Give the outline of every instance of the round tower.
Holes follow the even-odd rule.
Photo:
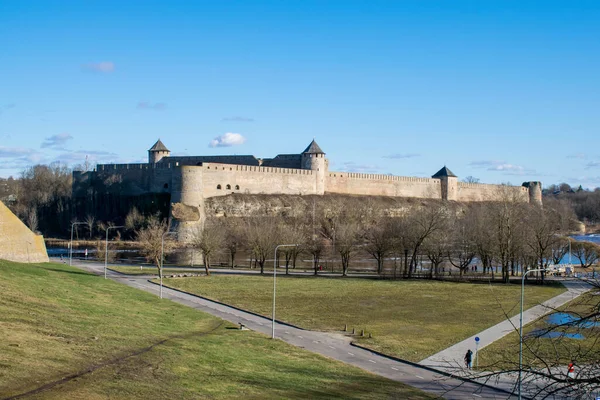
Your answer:
[[[536,204],[542,206],[542,183],[539,181],[528,181],[530,182],[525,182],[521,185],[528,188],[529,200],[530,204]]]
[[[162,142],[160,139],[148,150],[148,163],[153,164],[158,162],[164,157],[169,157],[170,152]]]
[[[325,154],[314,140],[313,140],[302,154],[301,169],[312,170],[316,180],[315,194],[324,194],[325,190],[325,178],[327,170],[327,162],[325,156]]]
[[[171,218],[172,230],[178,231],[178,241],[183,242],[189,242],[193,240],[203,228],[205,216],[202,166],[182,166],[173,169],[172,181],[171,204],[170,214]]]

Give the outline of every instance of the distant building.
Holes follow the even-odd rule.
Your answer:
[[[171,156],[168,148],[159,139],[148,151],[148,163],[136,164],[110,164],[98,165],[95,171],[77,171],[73,173],[73,196],[84,197],[92,184],[98,190],[110,192],[112,186],[118,187],[120,195],[140,195],[150,193],[164,193],[170,195],[171,209],[170,213],[182,234],[204,221],[204,199],[236,193],[245,194],[268,194],[323,195],[329,193],[357,195],[425,198],[464,202],[493,200],[498,197],[500,185],[459,182],[457,177],[445,166],[430,178],[425,178],[346,172],[329,171],[329,163],[321,147],[313,140],[303,152],[298,154],[280,154],[273,158],[261,159],[251,155],[187,156]],[[524,201],[542,204],[541,182],[525,182],[522,186],[502,187]]]

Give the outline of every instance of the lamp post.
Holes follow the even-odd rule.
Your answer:
[[[177,234],[177,232],[169,231],[167,231],[162,234],[161,239],[161,250],[160,267],[159,271],[160,275],[160,297],[162,300],[163,296],[163,274],[164,254],[164,239],[166,235],[175,234]]]
[[[295,244],[283,244],[275,246],[274,259],[273,284],[273,296],[272,319],[272,339],[276,338],[275,337],[275,319],[276,299],[276,278],[277,264],[276,266],[277,260],[277,250],[281,247],[295,247],[299,245]]]
[[[73,249],[72,251],[73,234],[74,226],[76,225],[80,225],[87,224],[84,222],[73,222],[71,225],[71,231],[70,242],[69,249],[70,247],[69,258],[69,264],[71,267],[72,263],[72,255]]]
[[[115,229],[122,228],[125,226],[110,226],[106,228],[106,232],[105,249],[105,253],[104,272],[104,278],[107,279],[107,269],[108,249],[108,238],[109,230],[111,229]]]
[[[519,361],[518,384],[518,399],[521,400],[522,398],[521,394],[522,384],[522,368],[523,346],[523,336],[522,332],[523,326],[523,314],[524,292],[524,286],[525,278],[527,274],[536,272],[547,271],[543,268],[539,268],[526,271],[522,274],[521,290],[520,313],[519,336]]]

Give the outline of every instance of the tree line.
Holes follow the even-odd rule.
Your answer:
[[[227,253],[230,267],[235,267],[237,255],[243,251],[250,254],[255,265],[264,273],[266,260],[272,259],[275,247],[280,244],[297,244],[297,246],[281,248],[278,265],[285,265],[286,272],[294,268],[300,255],[309,256],[313,261],[315,275],[324,258],[335,258],[340,267],[342,275],[346,276],[358,258],[370,257],[376,265],[376,272],[381,275],[410,278],[416,275],[435,278],[452,269],[461,277],[476,266],[482,271],[506,282],[521,271],[533,268],[545,268],[562,260],[571,246],[573,256],[580,261],[581,267],[588,268],[597,262],[600,253],[596,244],[572,241],[564,236],[572,230],[575,217],[572,211],[562,203],[541,207],[521,202],[507,190],[501,193],[501,201],[464,204],[438,201],[422,201],[391,216],[389,211],[370,202],[352,197],[341,197],[322,208],[316,207],[313,213],[302,215],[246,217],[209,217],[202,228],[193,233],[189,246],[197,249],[203,254],[208,274],[217,254]],[[144,235],[155,238],[161,235],[147,233],[149,228],[167,231],[167,222],[147,224],[136,231],[138,240],[149,242]],[[143,247],[156,248],[150,242]],[[418,268],[424,264],[430,265],[426,269]],[[148,260],[156,261],[155,253]]]

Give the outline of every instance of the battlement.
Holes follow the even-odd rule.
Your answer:
[[[116,164],[98,164],[96,168],[96,172],[111,172],[119,170],[141,170],[164,169],[169,169],[181,166],[178,162],[174,163],[155,163],[151,164],[147,163]]]
[[[519,186],[512,186],[492,184],[472,183],[462,182],[458,182],[458,187],[461,188],[470,189],[495,188],[499,189],[505,187],[510,187],[511,189],[518,190],[525,193],[529,191],[527,187]]]
[[[242,165],[221,164],[213,163],[202,163],[202,167],[207,170],[218,171],[254,172],[267,173],[279,174],[302,175],[313,175],[313,170],[306,170],[291,168],[265,167]]]
[[[428,183],[433,184],[440,184],[440,179],[432,178],[409,177],[381,174],[351,173],[353,172],[331,172],[327,175],[331,178],[363,179],[374,180],[390,181],[409,182]]]

